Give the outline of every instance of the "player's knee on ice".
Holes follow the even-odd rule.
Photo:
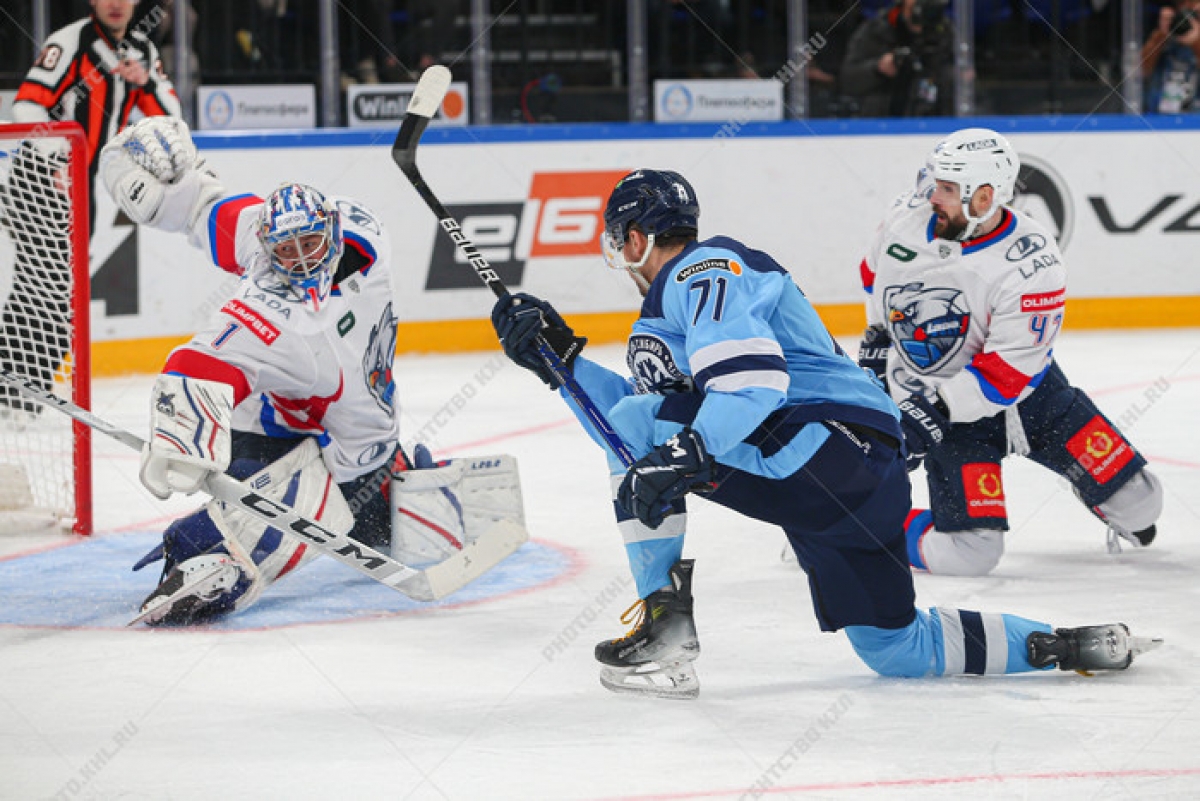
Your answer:
[[[933,574],[961,576],[980,576],[988,574],[999,562],[1004,552],[1004,532],[996,529],[977,529],[955,532],[941,532],[932,526],[930,516],[924,516],[911,519],[907,532],[909,560],[913,567],[926,570]]]

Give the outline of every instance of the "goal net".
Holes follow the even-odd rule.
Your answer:
[[[89,215],[86,142],[82,129],[74,123],[44,123],[36,125],[0,124],[0,369],[90,409],[89,273],[88,268]],[[0,532],[61,523],[84,535],[91,532],[91,468],[90,429],[0,383]]]

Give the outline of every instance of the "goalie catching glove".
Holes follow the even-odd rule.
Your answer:
[[[224,472],[230,463],[231,451],[230,423],[233,403],[233,388],[226,384],[176,375],[162,374],[156,381],[152,396],[150,441],[143,447],[140,480],[156,497],[165,500],[174,492],[192,494],[198,490],[210,471]]]
[[[170,232],[182,232],[191,227],[205,206],[224,192],[224,188],[197,151],[185,122],[174,117],[154,116],[142,119],[113,138],[101,152],[99,172],[106,187],[123,212],[136,223],[145,224]]]
[[[561,316],[549,303],[526,293],[503,295],[495,304],[491,314],[492,322],[507,357],[520,366],[533,372],[552,389],[557,389],[563,384],[539,353],[537,339],[540,334],[570,372],[575,358],[579,355],[587,341],[585,337],[578,337]]]

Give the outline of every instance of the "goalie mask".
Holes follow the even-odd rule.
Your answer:
[[[980,223],[987,219],[1004,204],[1012,200],[1020,166],[1019,158],[1007,139],[993,130],[981,128],[970,128],[955,132],[940,143],[940,151],[933,157],[933,176],[936,180],[954,183],[959,186],[962,209],[968,223],[957,239],[964,240],[970,238]],[[977,189],[988,184],[994,189],[992,205],[976,216],[971,213],[970,202]]]
[[[636,272],[646,261],[657,237],[668,235],[697,235],[700,210],[694,190],[683,176],[673,171],[642,169],[625,176],[614,188],[608,200],[604,214],[605,229],[601,238],[605,259],[610,267],[628,270],[640,278]],[[645,255],[636,263],[627,262],[622,253],[630,230],[635,227],[643,232],[649,240]]]
[[[312,302],[315,310],[326,300],[331,290],[334,272],[343,250],[343,239],[339,213],[332,203],[314,188],[300,184],[285,184],[274,191],[266,200],[261,212],[258,236],[265,250],[273,273],[301,299]]]

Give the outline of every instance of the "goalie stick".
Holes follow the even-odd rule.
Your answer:
[[[350,538],[345,533],[332,531],[300,514],[290,507],[265,497],[248,485],[225,474],[213,472],[205,479],[201,488],[214,498],[294,536],[334,559],[415,600],[422,601],[439,600],[478,577],[512,553],[528,538],[525,529],[508,521],[499,524],[447,559],[426,569],[413,568]],[[0,382],[16,389],[47,406],[140,452],[145,444],[141,438],[58,396],[42,390],[26,379],[7,370],[0,369]]]
[[[440,105],[451,81],[451,72],[444,66],[436,65],[427,69],[421,77],[414,91],[392,149],[392,158],[438,219],[439,224],[461,252],[482,282],[500,299],[510,294],[493,268],[462,230],[458,222],[440,202],[421,174],[415,160],[420,138]],[[539,354],[565,388],[568,395],[612,453],[628,468],[634,463],[633,456],[624,442],[544,338],[540,334],[536,340]]]

